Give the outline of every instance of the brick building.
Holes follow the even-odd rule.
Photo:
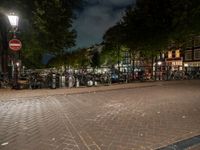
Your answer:
[[[172,70],[183,70],[183,57],[182,50],[178,48],[173,48],[169,50],[168,49],[167,53],[165,61],[166,61],[166,65]]]
[[[200,67],[200,39],[199,37],[195,37],[195,39],[194,37],[190,43],[192,44],[188,46],[187,47],[184,52],[184,67],[190,70],[198,70]]]

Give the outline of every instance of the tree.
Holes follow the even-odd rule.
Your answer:
[[[48,64],[46,65],[49,67],[67,66],[70,66],[76,68],[87,68],[90,64],[89,54],[86,48],[82,48],[72,52],[65,52],[65,54],[63,55],[58,55],[49,60]]]
[[[125,43],[131,50],[138,49],[139,51],[150,50],[159,50],[165,48],[168,42],[168,34],[171,29],[171,4],[168,2],[171,0],[138,0],[136,4],[136,6],[133,6],[127,9],[125,15],[122,20],[122,24],[124,25],[126,37]]]
[[[100,53],[98,51],[94,51],[93,54],[91,61],[91,67],[94,69],[100,67]]]
[[[123,32],[124,34],[124,29],[121,23],[120,22],[118,23],[114,26],[108,29],[104,35],[103,37],[104,41],[104,46],[102,54],[103,54],[104,58],[104,59],[108,56],[112,56],[112,58],[110,58],[108,62],[112,65],[116,63],[117,61],[118,65],[119,68],[119,64],[121,59],[121,49],[123,46],[124,36]]]
[[[74,30],[70,29],[72,28],[72,21],[73,17],[72,8],[71,6],[68,6],[60,0],[45,0],[41,1],[37,1],[35,2],[36,8],[34,12],[33,19],[33,23],[35,28],[38,32],[38,36],[42,47],[47,49],[47,51],[56,55],[59,55],[64,53],[64,48],[66,49],[70,48],[75,45],[75,39],[76,35]]]
[[[27,66],[31,68],[41,68],[45,67],[43,63],[42,62],[43,55],[45,52],[45,50],[41,48],[41,47],[38,40],[37,41],[37,37],[34,32],[34,31],[29,28],[27,31],[22,31],[26,33],[22,33],[21,38],[20,36],[22,43],[23,41],[23,48],[20,52],[21,54],[21,59],[23,63],[24,66]]]
[[[77,53],[78,58],[77,56],[78,60],[77,63],[78,65],[78,67],[85,68],[87,68],[90,64],[89,53],[87,49],[88,48],[82,48],[84,49],[80,49]]]
[[[185,0],[181,1],[177,0],[137,0],[136,5],[132,6],[126,10],[125,16],[122,19],[122,24],[124,24],[125,32],[127,38],[126,38],[125,42],[128,47],[136,47],[142,50],[160,50],[167,49],[170,42],[174,42],[177,46],[181,46],[189,39],[187,38],[195,35],[199,35],[200,31],[199,25],[200,13],[200,1],[196,0]]]
[[[199,22],[200,16],[200,1],[196,0],[185,0],[181,1],[175,0],[176,1],[171,1],[173,7],[172,8],[174,11],[173,12],[172,27],[174,32],[170,32],[170,39],[175,45],[185,48],[185,46],[187,46],[188,41],[193,39],[195,36],[199,36],[200,34],[200,29],[199,25],[200,21]]]

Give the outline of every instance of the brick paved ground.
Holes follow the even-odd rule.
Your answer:
[[[0,90],[0,149],[5,150],[147,150],[159,148],[200,134],[200,81],[180,81],[178,82],[140,83],[134,84],[94,88],[72,89],[21,91]],[[91,93],[78,94],[89,91]],[[72,95],[69,93],[77,93]],[[97,92],[99,90],[102,92]]]

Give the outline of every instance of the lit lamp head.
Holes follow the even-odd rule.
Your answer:
[[[17,28],[18,27],[19,17],[20,16],[18,16],[14,13],[10,13],[8,16],[8,17],[10,24],[13,28]]]

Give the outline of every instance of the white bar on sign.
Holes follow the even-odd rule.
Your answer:
[[[21,44],[10,44],[10,46],[21,46]]]

